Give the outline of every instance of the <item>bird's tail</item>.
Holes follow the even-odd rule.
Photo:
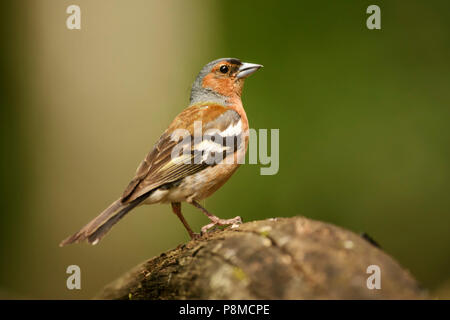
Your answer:
[[[111,228],[115,224],[144,199],[138,198],[129,203],[122,203],[120,198],[114,202],[100,214],[76,233],[62,241],[59,246],[61,247],[69,244],[76,243],[86,240],[93,245],[97,244],[101,239]]]

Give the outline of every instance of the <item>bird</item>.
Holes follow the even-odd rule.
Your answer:
[[[258,64],[243,62],[236,58],[220,58],[208,63],[201,69],[192,85],[188,107],[176,116],[138,167],[134,177],[125,189],[121,196],[95,218],[74,234],[61,242],[60,246],[86,241],[91,244],[96,245],[114,225],[133,209],[143,204],[170,203],[172,210],[186,229],[191,239],[197,239],[217,226],[228,226],[242,223],[241,217],[222,219],[209,212],[199,202],[207,198],[224,185],[242,163],[248,147],[249,127],[248,119],[241,100],[241,95],[246,78],[264,66]],[[201,233],[195,233],[184,218],[180,206],[185,202],[199,208],[211,221],[201,228]]]

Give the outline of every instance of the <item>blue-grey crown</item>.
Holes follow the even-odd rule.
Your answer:
[[[238,64],[239,65],[243,63],[240,60],[235,58],[221,58],[210,62],[201,69],[194,82],[191,89],[190,102],[191,105],[201,101],[210,101],[217,102],[226,103],[225,97],[211,90],[202,87],[202,82],[204,77],[211,72],[212,68],[219,62],[224,60],[234,64]]]

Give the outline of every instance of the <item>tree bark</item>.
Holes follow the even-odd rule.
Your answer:
[[[409,273],[387,254],[359,235],[335,226],[301,217],[278,218],[246,223],[234,228],[219,230],[164,253],[139,265],[106,287],[97,295],[96,299],[422,299],[428,297]],[[367,273],[367,268],[372,265],[379,266],[381,273],[381,289],[369,289],[367,285],[368,278],[374,273]]]

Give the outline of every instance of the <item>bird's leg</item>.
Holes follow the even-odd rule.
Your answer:
[[[210,213],[198,203],[194,200],[190,203],[200,209],[211,221],[211,223],[202,227],[201,230],[202,233],[205,233],[210,229],[217,225],[221,226],[228,225],[238,224],[242,223],[242,220],[240,216],[230,219],[222,219]]]
[[[190,227],[182,214],[181,209],[181,203],[179,202],[173,202],[172,204],[171,202],[172,210],[177,216],[181,221],[188,232],[192,240],[193,239],[197,239],[201,236],[198,234],[193,232],[193,231]]]

